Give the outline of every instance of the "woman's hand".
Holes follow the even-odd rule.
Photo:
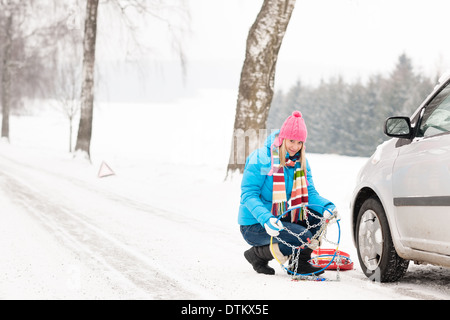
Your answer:
[[[284,229],[284,227],[281,221],[277,220],[277,218],[273,217],[272,217],[268,219],[268,220],[264,225],[265,228],[267,233],[271,236],[274,237],[278,236],[280,231]]]
[[[329,210],[325,210],[323,216],[326,220],[327,224],[328,223],[333,221],[334,222],[338,220],[340,220],[340,216],[338,212],[337,208],[334,208],[331,212],[331,214]]]

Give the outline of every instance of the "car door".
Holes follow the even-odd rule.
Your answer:
[[[406,246],[414,249],[442,254],[450,255],[450,85],[443,86],[440,92],[422,109],[416,125],[415,137],[410,143],[399,147],[398,157],[394,163],[392,176],[394,205],[396,209],[396,217],[398,229],[402,243]]]

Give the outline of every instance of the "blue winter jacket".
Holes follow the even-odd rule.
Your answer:
[[[266,139],[265,146],[255,151],[247,158],[241,186],[241,195],[238,219],[239,225],[252,225],[258,223],[264,225],[273,215],[271,214],[273,182],[273,176],[268,174],[271,169],[271,153],[270,149],[276,136],[280,131],[276,131]],[[319,205],[333,211],[335,207],[333,203],[319,195],[315,188],[309,164],[307,160],[308,201],[310,205]],[[293,167],[285,167],[284,171],[287,200],[289,201],[292,190],[294,169]],[[317,206],[311,206],[311,209],[323,214],[324,209]]]

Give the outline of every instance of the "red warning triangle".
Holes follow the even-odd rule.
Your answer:
[[[115,175],[114,171],[104,162],[102,162],[98,173],[98,177],[100,178],[108,176]]]

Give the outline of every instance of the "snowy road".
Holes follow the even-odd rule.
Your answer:
[[[150,187],[148,183],[117,176],[103,179],[98,179],[90,166],[63,159],[29,158],[9,148],[0,151],[0,246],[0,299],[71,299],[333,299],[450,299],[450,274],[448,270],[436,267],[410,266],[411,270],[403,280],[394,284],[378,284],[368,281],[358,269],[341,273],[341,282],[294,282],[278,268],[275,276],[257,275],[242,257],[242,253],[247,247],[239,235],[234,212],[226,217],[227,206],[218,205],[202,215],[194,213],[183,197],[170,204],[169,189],[155,176],[152,180],[156,186]],[[191,185],[178,185],[185,190],[191,190],[199,186]],[[327,272],[328,277],[334,279],[334,272]],[[357,256],[351,251],[354,261]],[[185,209],[175,210],[178,206]]]
[[[50,172],[37,171],[29,167],[10,164],[6,167],[3,160],[0,172],[0,187],[5,197],[11,200],[12,205],[21,209],[22,219],[29,219],[28,224],[35,224],[47,232],[59,245],[59,249],[77,257],[75,262],[66,261],[73,279],[67,279],[73,286],[78,287],[87,285],[81,277],[86,277],[82,273],[81,268],[89,270],[91,275],[103,275],[111,284],[105,283],[105,288],[111,288],[113,294],[120,298],[121,294],[154,299],[191,298],[193,293],[185,288],[171,276],[165,275],[164,270],[159,270],[154,261],[154,254],[150,251],[145,254],[141,253],[136,244],[126,244],[136,240],[136,228],[125,229],[130,215],[138,215],[143,212],[152,214],[155,210],[105,192],[94,190],[81,181],[53,176]],[[54,257],[42,247],[42,258],[50,264],[52,259],[60,260],[56,251]],[[113,224],[109,224],[109,229],[101,223],[107,214],[108,219],[115,215]],[[40,238],[21,240],[37,242],[39,247]],[[16,210],[2,210],[4,215]],[[45,272],[52,273],[54,269],[50,268]],[[101,291],[93,294],[102,296]],[[16,245],[20,251],[21,242]],[[129,234],[123,234],[127,230]],[[25,255],[29,252],[21,252]]]

